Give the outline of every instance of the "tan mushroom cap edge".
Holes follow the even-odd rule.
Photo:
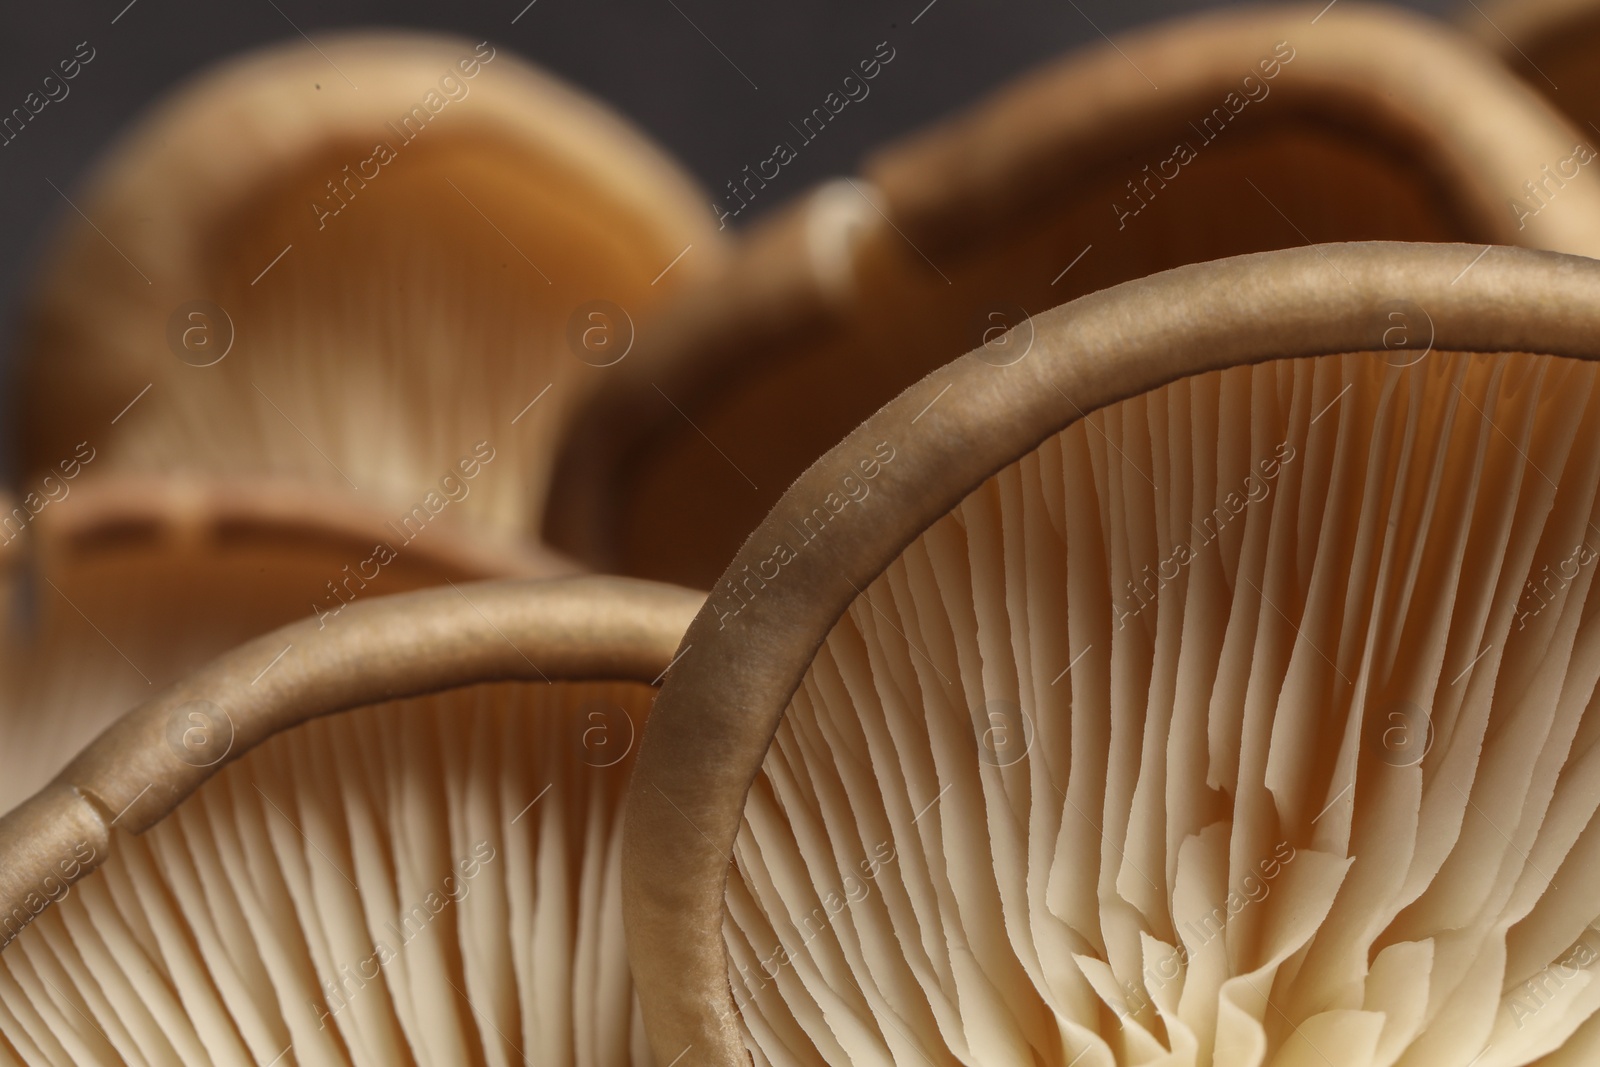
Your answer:
[[[709,603],[694,620],[645,730],[627,803],[623,848],[623,901],[629,953],[653,1050],[661,1062],[728,1065],[748,1063],[730,987],[722,933],[725,887],[745,799],[787,706],[823,640],[854,600],[915,538],[992,475],[1089,413],[1194,374],[1280,359],[1384,351],[1383,335],[1397,301],[1422,311],[1433,326],[1433,348],[1443,351],[1524,352],[1600,360],[1600,261],[1517,248],[1373,242],[1312,246],[1182,267],[1095,293],[1033,317],[1034,344],[1025,359],[1000,368],[969,354],[937,370],[879,410],[797,480],[723,573],[728,580],[761,561],[790,518],[809,511],[880,441],[890,441],[898,455],[874,480],[874,521],[812,545],[724,625]]]
[[[98,737],[47,786],[0,820],[0,914],[37,917],[32,901],[49,900],[62,879],[57,863],[83,842],[93,846],[94,860],[68,880],[76,880],[105,861],[111,851],[111,825],[132,833],[146,832],[228,763],[274,735],[318,716],[471,684],[502,681],[659,681],[703,595],[680,587],[629,579],[587,576],[561,579],[485,581],[390,596],[350,605],[348,616],[324,630],[314,618],[284,626],[231,651],[126,714]],[[172,743],[175,727],[179,737],[188,721],[185,706],[202,700],[225,710],[225,727],[210,723],[226,753],[203,767],[181,758]],[[269,673],[261,671],[290,642],[301,652]]]
[[[1251,135],[1269,140],[1309,129],[1349,141],[1352,150],[1382,152],[1439,212],[1430,232],[1400,232],[1380,220],[1317,239],[1476,240],[1600,256],[1600,181],[1583,169],[1549,208],[1518,216],[1513,201],[1595,132],[1572,124],[1464,32],[1436,20],[1380,4],[1257,4],[1210,11],[1141,28],[1027,71],[969,107],[871,153],[855,178],[815,186],[751,225],[716,278],[676,301],[642,344],[653,357],[619,364],[611,389],[594,397],[559,459],[555,543],[574,554],[597,542],[624,556],[605,561],[626,571],[664,578],[673,572],[637,568],[623,548],[630,519],[655,533],[648,514],[630,514],[636,497],[672,474],[660,467],[663,445],[690,431],[657,390],[671,397],[761,484],[783,484],[834,440],[830,433],[809,453],[797,442],[784,462],[773,442],[748,439],[735,449],[716,431],[718,413],[741,388],[781,373],[780,361],[805,361],[884,320],[872,300],[886,293],[901,301],[917,286],[929,300],[947,287],[918,252],[958,279],[954,293],[974,312],[994,310],[997,298],[1039,308],[1170,266],[1272,247],[1213,241],[1208,253],[1179,260],[1158,251],[1162,239],[1152,231],[1122,233],[1105,181],[1135,204],[1119,179],[1141,180],[1129,158],[1193,135],[1189,123],[1220,104],[1281,40],[1296,51],[1272,85],[1267,125]],[[1050,271],[971,291],[970,262],[1002,247],[1025,247],[1036,230],[1062,228],[1072,203],[1097,202],[1090,228]],[[958,353],[954,344],[946,357],[892,353],[872,363],[901,368],[899,386]],[[1256,199],[1263,222],[1297,242],[1290,225],[1316,225],[1291,208]],[[1073,272],[1045,284],[1092,236],[1094,252]],[[1355,196],[1332,175],[1321,175],[1325,203]],[[881,366],[864,374],[870,390],[886,383]],[[708,513],[700,527],[729,515]],[[1239,181],[1244,196],[1262,195]]]

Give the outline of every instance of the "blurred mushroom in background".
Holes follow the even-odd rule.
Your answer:
[[[1501,57],[1532,89],[1543,95],[1580,130],[1591,147],[1599,134],[1594,123],[1600,122],[1600,71],[1594,63],[1595,48],[1600,45],[1600,5],[1591,0],[1485,0],[1461,9],[1460,26]],[[1548,175],[1532,176],[1535,186],[1524,195],[1535,207],[1554,195],[1570,177],[1570,165],[1552,178]]]
[[[76,199],[29,301],[17,375],[17,506],[0,520],[24,599],[7,646],[14,697],[0,723],[0,811],[36,789],[114,715],[223,650],[294,618],[315,614],[327,627],[356,598],[484,577],[570,573],[580,568],[538,544],[555,446],[667,300],[719,261],[719,234],[689,178],[611,111],[491,45],[417,34],[377,33],[327,38],[317,53],[289,44],[221,64],[180,89],[121,140]]]
[[[823,186],[751,228],[729,265],[727,280],[677,303],[660,331],[670,356],[629,369],[633,389],[609,392],[594,403],[608,408],[566,441],[559,485],[568,506],[551,517],[551,543],[614,571],[706,587],[790,482],[829,446],[921,375],[980,345],[998,363],[1020,358],[1028,342],[1027,317],[1079,295],[1183,264],[1309,243],[1374,239],[1514,244],[1581,254],[1600,253],[1600,179],[1585,166],[1544,210],[1513,210],[1526,182],[1571,159],[1593,132],[1567,121],[1474,41],[1449,26],[1395,9],[1346,1],[1332,6],[1266,6],[1211,12],[1131,32],[1031,74],[928,131],[881,149],[857,176]]]

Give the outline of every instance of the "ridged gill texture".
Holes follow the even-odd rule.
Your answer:
[[[648,1064],[624,953],[618,881],[620,799],[652,690],[633,684],[486,685],[318,720],[274,739],[227,769],[142,838],[119,834],[110,862],[77,884],[0,955],[0,1064],[369,1064]]]
[[[794,698],[749,798],[726,898],[730,983],[756,1064],[1214,1064],[1229,1067],[1448,1067],[1594,1063],[1600,1052],[1599,928],[1600,715],[1590,711],[1600,673],[1600,629],[1590,595],[1600,548],[1600,407],[1596,366],[1551,357],[1400,352],[1272,363],[1196,377],[1093,414],[998,474],[917,539],[853,605],[827,638]]]

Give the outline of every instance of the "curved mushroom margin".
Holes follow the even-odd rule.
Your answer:
[[[79,502],[70,510],[42,512],[38,522],[43,555],[77,558],[99,554],[107,544],[120,549],[128,543],[179,545],[217,551],[226,543],[289,545],[317,543],[369,550],[374,542],[388,537],[385,513],[351,500],[346,494],[290,479],[243,475],[226,479],[198,476],[168,476],[133,473],[90,480],[75,489]],[[536,542],[518,543],[492,539],[460,524],[440,531],[427,545],[408,546],[420,564],[475,578],[551,578],[581,573],[579,564]],[[8,514],[4,499],[0,499],[0,515]]]
[[[659,583],[604,577],[486,581],[385,597],[349,605],[345,617],[325,628],[314,618],[285,626],[234,649],[125,715],[85,748],[52,782],[0,820],[0,948],[75,881],[104,862],[111,852],[111,825],[139,834],[153,826],[224,766],[275,734],[322,715],[472,684],[498,681],[605,680],[659,682],[690,619],[703,603],[703,594]],[[225,754],[201,767],[185,758],[181,742],[194,701],[206,701],[224,714],[200,719]],[[93,859],[79,863],[85,845]]]
[[[1186,103],[1199,113],[1221,101],[1258,62],[1269,42],[1286,39],[1300,51],[1277,85],[1272,125],[1352,131],[1431,179],[1432,193],[1456,220],[1455,237],[1600,256],[1600,184],[1592,183],[1551,212],[1519,220],[1509,201],[1568,153],[1581,134],[1533,90],[1489,60],[1459,30],[1396,7],[1347,3],[1325,13],[1322,0],[1312,5],[1278,4],[1219,9],[1158,23],[1043,64],[969,106],[873,153],[855,178],[816,185],[747,230],[718,274],[677,301],[641,342],[654,357],[620,363],[610,388],[590,399],[559,452],[552,495],[566,502],[544,528],[552,543],[602,569],[615,565],[618,533],[641,458],[687,428],[657,388],[695,418],[726,388],[769,373],[772,350],[791,358],[798,339],[835,337],[864,311],[859,276],[884,269],[875,251],[892,245],[920,278],[927,268],[905,241],[942,263],[1015,238],[1038,212],[1060,211],[1063,197],[1172,126],[1182,128]],[[1600,0],[1505,0],[1513,5],[1576,4],[1600,6]],[[1142,71],[1151,72],[1162,87],[1154,94]]]
[[[625,813],[622,872],[625,927],[645,1021],[659,1062],[730,1065],[749,1063],[736,1022],[722,936],[725,886],[744,802],[786,708],[822,642],[855,599],[913,540],[985,480],[1090,412],[1191,375],[1270,360],[1352,352],[1381,352],[1394,313],[1431,320],[1434,349],[1473,352],[1534,352],[1585,359],[1600,359],[1600,260],[1513,248],[1376,242],[1314,246],[1182,267],[1082,297],[1016,327],[1036,332],[1030,355],[1007,367],[993,367],[973,352],[934,372],[877,412],[801,476],[743,546],[684,637],[680,660],[663,687],[643,736]],[[763,584],[744,584],[801,517],[810,514],[883,441],[896,451],[875,477],[869,520],[841,517]]]

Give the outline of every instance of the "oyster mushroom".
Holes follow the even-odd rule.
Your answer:
[[[635,733],[700,594],[622,579],[581,579],[488,583],[381,598],[353,606],[347,627],[319,635],[304,621],[239,647],[125,716],[80,755],[53,783],[0,821],[0,1061],[32,1063],[617,1063],[646,1061],[623,947],[618,896],[618,826]],[[306,652],[258,676],[283,641],[305,642]]]
[[[407,545],[386,525],[391,520],[341,495],[298,484],[255,480],[225,483],[131,476],[85,480],[43,511],[3,548],[7,603],[13,606],[0,647],[0,672],[12,696],[0,723],[0,813],[38,790],[112,719],[200,666],[218,653],[295,619],[314,618],[318,634],[344,626],[351,604],[388,593],[496,577],[556,575],[573,570],[572,564],[536,547],[521,548],[477,535],[465,524],[441,524]]]
[[[538,534],[551,453],[580,401],[602,388],[637,328],[671,293],[717,261],[719,248],[706,204],[680,169],[607,109],[489,43],[390,33],[332,37],[310,51],[298,41],[227,62],[178,92],[123,139],[75,202],[37,289],[26,310],[18,405],[23,479],[49,471],[85,438],[103,454],[89,474],[189,472],[217,477],[272,476],[354,493],[399,517],[485,440],[497,455],[467,498],[450,506],[506,540]]]
[[[580,401],[598,391],[661,303],[718,261],[720,245],[703,203],[681,171],[612,113],[492,45],[391,32],[326,38],[317,52],[295,43],[227,62],[176,92],[113,149],[69,211],[27,308],[14,408],[20,474],[0,531],[26,602],[9,616],[4,665],[15,700],[0,719],[0,811],[33,792],[114,716],[229,647],[306,615],[332,626],[351,601],[450,581],[570,573],[579,567],[538,544],[548,467]]]
[[[1586,168],[1545,209],[1521,218],[1508,205],[1586,138],[1475,44],[1445,25],[1387,9],[1343,2],[1215,12],[1131,33],[1025,77],[964,113],[873,155],[859,177],[822,187],[753,230],[730,265],[727,281],[677,305],[659,331],[678,356],[601,400],[612,414],[586,423],[608,433],[568,439],[560,484],[569,506],[551,521],[576,523],[552,543],[626,573],[705,586],[785,488],[816,456],[919,376],[984,343],[996,363],[1018,358],[1027,336],[1005,331],[1073,297],[1181,264],[1315,242],[1381,239],[1520,244],[1582,254],[1600,253],[1600,186]]]
[[[1174,270],[1086,297],[1042,315],[1029,358],[996,368],[977,351],[928,376],[869,419],[800,478],[735,558],[690,629],[646,731],[627,806],[622,884],[629,946],[655,1054],[684,1064],[907,1063],[1457,1065],[1592,1062],[1600,1048],[1600,961],[1595,694],[1600,658],[1592,589],[1600,545],[1599,264],[1578,257],[1492,248],[1369,243],[1272,252]]]

